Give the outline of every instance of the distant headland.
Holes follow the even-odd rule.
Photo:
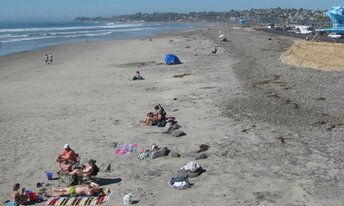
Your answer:
[[[112,17],[78,17],[74,19],[74,21],[91,22],[163,22],[237,22],[240,18],[244,18],[247,22],[254,23],[275,23],[275,24],[283,22],[283,24],[311,24],[320,21],[329,20],[325,14],[326,10],[312,10],[300,8],[301,9],[293,9],[271,8],[269,9],[262,9],[240,10],[232,10],[224,12],[215,12],[213,11],[203,12],[176,13],[172,12],[165,12],[143,13],[139,12],[135,14],[114,16]]]

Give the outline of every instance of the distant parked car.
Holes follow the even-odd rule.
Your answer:
[[[333,32],[329,34],[328,37],[331,38],[338,39],[343,37],[343,35],[342,34],[338,34],[338,33]]]
[[[312,34],[313,32],[313,27],[309,26],[301,25],[297,26],[295,26],[294,32],[300,34]]]
[[[269,23],[268,26],[269,29],[271,29],[275,27],[275,25],[271,23]]]

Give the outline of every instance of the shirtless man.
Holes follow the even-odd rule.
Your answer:
[[[79,185],[63,188],[57,189],[59,188],[53,188],[53,194],[48,196],[58,197],[59,196],[69,196],[73,197],[81,195],[88,195],[90,196],[98,194],[102,192],[102,190],[97,183],[93,182],[89,183],[91,184],[83,185]]]

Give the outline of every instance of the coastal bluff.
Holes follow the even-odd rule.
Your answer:
[[[320,42],[295,41],[291,47],[281,55],[280,59],[283,63],[300,67],[305,67],[322,70],[329,71],[340,71],[344,70],[344,45],[340,44]]]

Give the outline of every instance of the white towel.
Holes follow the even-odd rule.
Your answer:
[[[194,172],[198,170],[201,166],[195,162],[190,162],[188,163],[180,169],[182,170],[183,169],[189,171]]]

